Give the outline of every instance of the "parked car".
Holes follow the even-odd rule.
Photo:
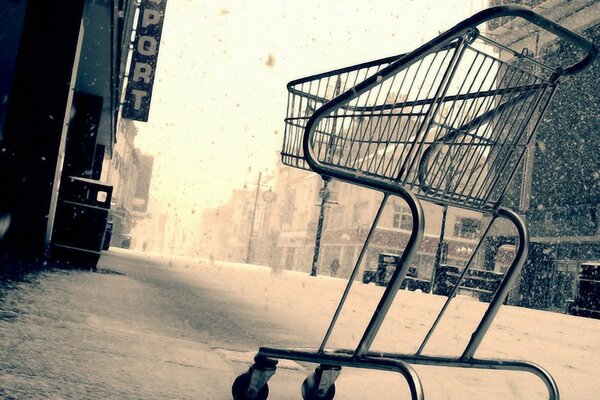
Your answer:
[[[374,283],[379,286],[387,286],[395,269],[399,266],[401,257],[400,255],[388,253],[381,253],[378,257],[378,261],[376,267],[368,267],[364,269],[362,282],[366,284],[370,283]],[[402,283],[401,288],[406,288],[409,290],[415,290],[419,289],[425,291],[429,291],[430,285],[429,281],[418,278],[418,270],[416,267],[410,266],[404,281]]]
[[[573,302],[569,305],[568,310],[569,314],[573,315],[600,319],[600,261],[583,262],[579,267],[576,296]]]

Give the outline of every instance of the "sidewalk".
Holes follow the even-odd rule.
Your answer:
[[[310,278],[307,274],[287,271],[274,273],[269,269],[244,265],[210,266],[183,259],[161,266],[143,265],[117,266],[99,273],[54,271],[34,274],[25,281],[0,288],[0,399],[189,399],[230,400],[230,386],[236,376],[247,369],[258,345],[318,344],[344,284],[344,280],[324,277]],[[600,369],[600,321],[505,306],[482,346],[481,357],[526,359],[538,363],[551,372],[558,381],[562,400],[592,400],[600,389],[597,374]],[[421,368],[427,399],[544,399],[545,389],[536,379],[492,372]],[[405,352],[405,348],[422,336],[424,315],[438,308],[442,299],[435,296],[403,291],[388,316],[376,344],[378,349]],[[338,381],[338,399],[402,399],[407,385],[395,374],[346,369]],[[353,290],[353,297],[339,320],[339,332],[332,337],[334,347],[354,346],[382,288],[358,283]],[[456,347],[465,341],[465,334],[485,304],[467,299],[458,299],[443,328],[451,332],[431,341],[434,352]],[[276,376],[270,382],[271,400],[299,399],[300,384],[315,365],[280,363]],[[453,312],[465,306],[473,312],[461,317]],[[212,296],[227,313],[209,303],[207,296]]]
[[[231,382],[237,373],[220,356],[201,343],[178,336],[176,332],[171,335],[164,335],[165,327],[156,325],[139,314],[127,312],[146,308],[138,302],[146,298],[142,286],[122,275],[82,272],[56,272],[38,273],[26,282],[19,283],[6,293],[0,315],[0,372],[0,398],[29,399],[193,399],[227,399],[229,387],[220,387],[210,383],[228,378]]]

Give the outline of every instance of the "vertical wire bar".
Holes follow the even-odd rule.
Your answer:
[[[358,170],[356,165],[362,154],[363,143],[368,132],[369,127],[371,124],[371,120],[372,116],[369,114],[366,124],[362,124],[363,119],[360,122],[359,127],[360,125],[364,126],[364,130],[361,135],[359,132],[360,137],[357,141],[355,136],[353,136],[354,140],[354,143],[358,143],[358,148],[356,151],[356,155],[351,165],[351,169]],[[364,93],[356,99],[357,101],[364,96],[364,103],[357,106],[365,109],[365,115],[367,114],[366,110],[370,99],[374,92],[373,90],[369,90],[368,92]],[[366,96],[363,95],[366,94]]]
[[[289,148],[289,129],[290,125],[289,120],[291,112],[290,105],[290,99],[293,95],[289,92],[288,92],[286,108],[286,119],[285,124],[284,137],[282,149],[282,156],[285,157],[285,154],[289,154],[290,153]]]
[[[362,123],[363,117],[359,117],[358,123],[355,124],[355,120],[353,117],[350,121],[350,125],[348,128],[348,132],[347,136],[349,143],[350,141],[350,146],[348,150],[348,154],[343,164],[345,167],[349,167],[351,157],[355,142],[354,141],[354,130],[353,126],[356,125],[358,130]],[[362,80],[366,79],[370,74],[369,72],[372,68],[366,68],[364,76]],[[358,101],[358,97],[351,102],[355,102],[354,109],[359,108]],[[352,87],[355,87],[358,82],[359,75],[357,75],[353,84]],[[350,107],[352,107],[349,103],[348,105]]]
[[[472,184],[467,195],[464,189],[461,194],[465,203],[469,202],[473,199],[472,194],[477,185],[482,174],[489,173],[486,167],[489,162],[494,147],[498,147],[497,141],[500,137],[502,131],[493,129],[494,126],[497,126],[496,119],[496,115],[502,115],[503,110],[499,112],[501,108],[502,101],[505,97],[506,93],[500,94],[500,98],[496,104],[496,108],[492,108],[495,99],[503,88],[500,83],[495,91],[494,91],[481,103],[477,113],[483,116],[489,114],[489,118],[481,118],[478,122],[475,131],[477,132],[490,143],[484,165],[481,165],[479,173],[477,177]],[[498,77],[502,70],[502,64],[500,64],[492,82],[498,82]],[[501,84],[505,80],[510,70],[507,68],[500,80]],[[467,130],[472,130],[473,120],[464,128]],[[483,156],[484,152],[482,151],[476,161],[478,164]],[[484,123],[488,125],[480,132],[481,127]],[[515,74],[513,73],[509,79],[510,82],[514,78]],[[487,57],[495,61],[492,57]],[[484,112],[480,111],[484,108]]]
[[[337,125],[338,119],[338,113],[341,113],[339,108],[334,111],[332,118],[331,128],[331,134],[328,141],[328,145],[326,159],[327,163],[333,164],[333,156],[338,139]],[[339,75],[336,80],[335,86],[332,95],[332,99],[337,97],[340,93],[341,87],[341,81]],[[327,87],[329,87],[329,78]]]
[[[393,169],[391,174],[388,175],[388,169],[393,165],[397,165],[394,162],[397,150],[401,146],[396,145],[390,157],[389,161],[382,174],[385,178],[393,178]],[[402,147],[401,154],[403,153],[405,147],[408,140],[403,137],[408,127],[409,132],[411,131],[410,126],[410,118],[406,124],[402,125],[401,123],[402,129],[398,132],[399,136],[398,141],[404,142],[401,147]],[[405,73],[405,80],[409,75],[410,71],[416,64],[416,68],[415,77],[419,71],[421,67],[423,61],[421,61],[408,67],[408,68],[402,71]],[[406,98],[402,104],[402,110],[407,107],[406,104],[409,98],[416,79],[413,78],[410,82]],[[410,111],[412,112],[414,107],[410,106]]]
[[[414,147],[416,146],[423,127],[435,108],[436,95],[444,83],[444,78],[454,59],[459,51],[460,42],[459,41],[446,67],[445,63],[450,51],[445,52],[433,77],[431,85],[427,85],[429,89],[425,95],[425,99],[430,99],[433,88],[437,88],[431,100],[427,105],[427,110],[424,114],[421,121],[415,124],[409,132],[410,134],[407,138],[406,143],[398,159],[398,162],[392,173],[392,178],[399,182],[403,180],[404,168],[411,156]],[[426,79],[430,76],[430,72],[438,57],[441,53],[436,53],[427,70],[421,79],[418,90],[415,96],[415,101],[419,100],[422,89],[426,86]],[[445,72],[442,75],[442,79],[438,81],[440,73],[445,66]],[[415,73],[414,81],[417,81],[418,76]],[[414,110],[415,106],[413,105],[410,110]],[[406,184],[406,179],[402,182]],[[423,58],[422,62],[426,61]],[[414,139],[410,140],[411,136]]]
[[[374,125],[369,123],[368,139],[369,141],[366,145],[366,149],[361,161],[360,165],[356,167],[356,169],[364,172],[368,172],[368,167],[366,171],[363,168],[365,162],[369,156],[371,152],[370,150],[372,146],[371,143],[374,134],[376,134],[377,127],[380,123],[381,119],[381,115],[383,112],[383,108],[379,115],[376,114],[376,108],[386,81],[382,80],[378,83],[377,93],[375,96],[374,103],[371,109],[371,114],[370,121],[376,119]],[[395,80],[396,75],[394,75],[393,80]]]
[[[521,103],[519,110],[517,112],[517,103],[513,106],[510,112],[510,115],[516,114],[515,118],[508,118],[513,120],[506,135],[506,139],[502,145],[505,150],[503,159],[497,158],[499,165],[498,172],[493,178],[485,194],[481,200],[485,204],[493,193],[497,183],[501,178],[501,171],[503,171],[510,160],[515,149],[518,144],[518,140],[522,137],[527,124],[528,124],[532,110],[534,110],[540,99],[540,94],[544,92],[539,90],[537,99],[524,99]],[[513,129],[518,119],[516,116],[523,115],[523,118],[516,131]],[[510,132],[514,132],[514,136],[510,138]],[[518,166],[514,164],[513,168],[517,168]],[[523,121],[527,121],[525,125],[523,125]],[[527,109],[526,113],[522,112]]]
[[[426,140],[429,128],[428,120],[433,121],[438,107],[437,101],[441,89],[444,85],[449,71],[457,64],[456,59],[463,50],[460,46],[464,43],[459,41],[451,58],[447,65],[445,63],[450,52],[446,53],[444,58],[441,62],[433,78],[432,84],[428,85],[429,89],[425,97],[430,101],[427,109],[421,121],[413,127],[414,137],[410,145],[409,150],[406,155],[402,154],[403,163],[399,170],[398,181],[402,180],[403,184],[407,184],[411,174],[410,167],[404,176],[405,168],[406,164],[414,159],[412,155],[416,145],[420,149],[421,141],[420,136],[423,136],[422,140]],[[426,79],[429,75],[429,70],[423,78],[422,86],[425,86]],[[442,70],[444,70],[441,79],[438,79]],[[423,129],[424,125],[428,125],[427,129]],[[414,157],[418,157],[419,149],[417,153]],[[432,90],[434,92],[432,98]]]
[[[493,103],[493,99],[497,96],[493,93],[488,99],[487,106],[490,107],[482,115],[492,112],[491,116],[488,120],[494,121],[496,115],[501,115],[505,110],[501,107],[503,95],[499,101],[499,103],[493,112],[491,108]],[[480,136],[486,137],[490,131],[491,133],[491,138],[494,143],[498,140],[501,134],[502,129],[498,130],[493,129],[493,123],[489,123]],[[461,126],[461,128],[467,131],[471,131],[473,126],[473,121],[478,119],[476,117],[466,125]],[[475,131],[479,131],[481,127],[484,122],[484,118],[480,118],[477,122]],[[487,104],[484,100],[480,106],[483,107]],[[470,196],[466,195],[464,201],[468,201],[469,197]],[[514,75],[510,77],[510,80],[514,79]],[[502,108],[502,111],[498,112],[498,108]],[[504,75],[503,79],[505,78],[508,72]],[[485,170],[482,166],[481,171]],[[460,194],[464,195],[464,191]],[[481,107],[478,111],[481,111]]]
[[[458,179],[458,182],[471,182],[471,188],[476,185],[481,175],[485,170],[484,165],[480,164],[483,157],[484,153],[489,152],[491,147],[493,146],[491,139],[486,137],[487,128],[480,132],[483,121],[480,121],[473,131],[473,138],[471,143],[476,140],[480,140],[480,142],[472,145],[477,147],[475,150],[471,149],[471,153]],[[476,114],[479,115],[481,110],[487,102],[492,103],[494,96],[489,96],[482,99],[482,100],[477,108]],[[459,195],[459,200],[462,196],[463,202],[469,202],[469,196],[465,195],[465,192],[469,189],[466,183]],[[494,65],[494,61],[491,61],[490,66],[483,79],[479,88],[480,92],[488,78],[489,73]],[[480,168],[476,179],[472,179],[479,164]],[[472,119],[466,130],[471,132],[472,123]],[[465,180],[465,174],[469,167],[471,166],[468,177]],[[473,101],[474,106],[478,101]],[[481,140],[485,140],[483,144],[481,144]],[[491,58],[486,56],[486,60]],[[464,127],[464,122],[460,124]],[[499,73],[495,73],[496,77]],[[493,81],[490,84],[491,87]]]
[[[417,150],[411,158],[410,163],[406,172],[404,183],[407,183],[414,166],[422,151],[423,145],[427,138],[427,134],[436,115],[442,106],[443,104],[443,100],[446,96],[457,70],[468,47],[468,45],[465,39],[461,38],[456,52],[452,58],[436,92],[435,97],[432,103],[432,107],[431,111],[419,129],[420,132],[423,136],[421,140],[415,139],[416,144],[418,140]],[[410,187],[414,187],[414,179]]]
[[[446,163],[449,156],[450,151],[444,155],[441,162],[436,165],[438,165],[437,169],[433,171],[432,185],[436,185],[432,194],[432,196],[436,196],[440,188],[439,185],[445,180],[447,175],[450,171],[447,168],[445,173],[442,172]],[[460,116],[460,112],[466,103],[464,100],[461,105],[457,114],[450,125],[453,125]],[[429,162],[430,165],[435,165],[441,151],[438,151],[435,156],[433,161]],[[442,173],[439,180],[440,184],[437,185],[435,184],[437,176]],[[439,133],[435,138],[434,142],[439,141]],[[474,82],[474,80],[468,89],[471,89]],[[450,111],[444,123],[448,121],[447,120],[450,114]],[[480,70],[484,63],[481,63],[479,70]],[[441,143],[442,147],[446,143]],[[445,191],[441,194],[444,195]],[[453,102],[453,108],[455,103]],[[472,106],[468,108],[470,110]],[[428,173],[431,174],[431,172]]]
[[[387,147],[385,138],[391,117],[392,110],[386,114],[386,106],[390,98],[398,74],[393,76],[392,80],[385,84],[390,86],[385,94],[384,104],[381,107],[380,111],[377,116],[378,122],[375,128],[374,143],[370,143],[370,154],[372,155],[366,167],[365,171],[377,175],[377,168],[372,166],[377,165],[378,157],[384,158]],[[383,143],[382,153],[380,156],[380,148]]]
[[[527,129],[526,129],[532,114],[535,110],[545,91],[544,87],[537,91],[537,97],[528,99],[522,102],[521,107],[517,114],[522,116],[521,122],[517,124],[517,128],[514,129],[517,122],[518,118],[514,119],[510,127],[510,131],[515,133],[511,139],[509,144],[508,144],[505,157],[501,160],[499,169],[500,171],[504,170],[513,157],[516,148],[523,145],[519,143],[521,140]],[[492,194],[501,178],[500,174],[497,174],[494,180],[489,184],[489,188],[483,200],[486,201]],[[510,137],[507,134],[507,143]],[[512,168],[517,168],[516,163]],[[515,104],[514,110],[516,110],[516,106]]]
[[[376,171],[372,171],[371,169],[373,165],[377,160],[377,156],[382,138],[385,134],[385,130],[389,123],[390,116],[384,117],[385,108],[382,106],[379,118],[379,132],[377,135],[377,142],[374,151],[371,153],[374,155],[371,160],[366,169],[372,173],[376,173]],[[387,105],[388,101],[391,92],[398,74],[395,74],[392,79],[389,83],[389,89],[386,95],[386,99],[384,101],[384,105]],[[385,126],[381,126],[382,121],[385,117]],[[384,145],[384,151],[388,147]]]
[[[472,128],[474,118],[473,115],[480,115],[481,108],[488,102],[494,101],[488,97],[480,99],[470,99],[464,102],[469,103],[468,107],[460,109],[456,117],[454,122],[459,122],[459,129],[466,132],[458,143],[459,149],[457,152],[461,154],[461,158],[455,170],[460,171],[452,177],[456,183],[456,187],[449,193],[449,186],[441,194],[444,198],[448,195],[451,200],[458,192],[459,186],[464,180],[464,176],[466,172],[473,163],[473,159],[475,152],[472,147],[480,147],[479,143],[480,139],[478,135],[481,121],[474,130]],[[493,66],[493,61],[483,76],[479,85],[476,91],[480,92],[488,78],[490,72]],[[480,76],[481,71],[487,60],[484,54],[484,60],[471,80],[473,85]],[[466,122],[468,118],[471,118],[469,123]]]
[[[328,138],[330,131],[331,120],[326,118],[322,127],[320,123],[319,149],[325,163],[327,163],[328,153],[328,146],[329,140]],[[323,103],[319,102],[319,105],[315,104],[315,109],[313,110],[313,114],[319,108],[327,101],[326,96],[327,95],[326,90],[330,77],[327,77],[322,77],[320,80],[319,78],[316,92],[318,97],[324,98]],[[325,80],[325,91],[324,96],[319,96],[321,90],[321,86]]]
[[[399,175],[396,171],[404,157],[405,152],[411,147],[412,143],[410,139],[413,135],[412,135],[419,123],[415,123],[411,128],[410,119],[409,119],[401,132],[402,146],[397,146],[394,147],[394,152],[390,158],[390,162],[383,173],[388,178],[399,182]],[[404,105],[405,107],[410,107],[411,114],[416,107],[413,105],[406,106],[407,103],[411,102],[411,93],[419,76],[420,70],[427,56],[418,63],[408,91]],[[425,77],[429,75],[429,71],[438,58],[438,56],[444,53],[440,66],[443,65],[450,51],[443,51],[434,54],[429,67],[424,75]],[[414,96],[414,100],[418,100],[425,83],[424,81],[417,85],[417,92]],[[396,153],[398,147],[402,148],[399,155],[396,158]],[[393,166],[391,173],[387,174],[388,168]],[[428,110],[432,105],[427,104]],[[421,110],[426,106],[420,106]],[[437,73],[434,75],[437,76],[439,72],[439,68]],[[409,70],[407,70],[408,75]]]
[[[385,161],[385,157],[388,153],[390,146],[392,138],[402,116],[397,116],[395,121],[391,129],[388,129],[389,134],[386,140],[384,155],[377,166],[376,171],[380,170],[381,166]],[[399,86],[398,91],[394,100],[394,106],[393,110],[398,108],[398,100],[403,87],[406,80],[407,74],[405,69],[399,73],[403,75]],[[385,170],[378,175],[385,176]],[[402,114],[403,108],[399,108],[399,113]],[[386,126],[386,130],[389,126],[389,122]],[[388,121],[391,121],[391,117]]]
[[[460,38],[455,51],[444,73],[435,93],[428,111],[417,131],[416,136],[407,155],[398,172],[398,180],[406,183],[409,177],[413,164],[417,157],[422,146],[422,140],[426,137],[428,128],[429,128],[434,117],[441,104],[441,100],[447,91],[450,83],[455,73],[466,48],[464,38]],[[415,146],[417,150],[415,154],[412,153]],[[423,135],[423,139],[419,139],[418,135]],[[409,163],[407,168],[407,163]]]
[[[341,158],[343,154],[343,151],[346,145],[347,138],[345,132],[345,126],[348,113],[347,107],[343,107],[340,120],[340,129],[338,137],[338,141],[340,150],[336,161],[334,156],[332,161],[334,164],[341,165]],[[346,73],[347,74],[340,75],[340,94],[346,91],[348,87],[348,82],[351,76],[350,72]],[[352,75],[356,76],[360,73],[360,69],[356,71],[353,71]]]
[[[326,140],[325,136],[328,131],[327,127],[330,122],[329,120],[325,119],[324,127],[319,126],[318,128],[321,128],[318,140],[319,157],[320,159],[322,154],[323,148],[323,144]],[[322,81],[326,79],[323,77],[317,80],[317,87],[315,93],[317,97],[319,97]],[[322,104],[317,104],[317,101],[315,100],[314,108],[311,113],[311,117],[316,110],[322,106]],[[326,160],[327,154],[327,149],[325,146],[325,152],[324,156]],[[326,78],[328,80],[329,77]]]
[[[441,135],[442,130],[445,129],[444,126],[448,126],[448,120],[449,120],[453,112],[457,102],[457,100],[453,100],[449,108],[448,108],[445,102],[441,112],[445,113],[445,116],[435,131],[433,138],[431,139],[431,143],[427,142],[430,145],[432,145],[438,141]],[[466,74],[467,78],[475,63],[476,59],[477,61],[478,54],[471,64]],[[457,93],[461,93],[467,81],[465,78],[462,83],[458,89]],[[416,174],[411,184],[412,185],[416,185],[419,174]],[[464,107],[465,101],[463,101],[459,107],[459,111],[457,113],[457,117],[460,113],[460,110]],[[472,87],[473,81],[469,87],[468,93]],[[435,157],[437,158],[439,151]],[[449,125],[451,125],[455,122],[453,122]]]
[[[347,284],[325,335],[317,353],[322,354],[329,339],[335,325],[341,312],[359,269],[371,239],[376,229],[379,220],[382,214],[390,194],[384,193],[383,197],[375,216],[370,229],[366,237]]]
[[[527,130],[527,125],[529,124],[532,114],[539,105],[546,91],[547,86],[545,86],[542,91],[538,91],[538,97],[534,102],[532,98],[530,109],[527,114],[528,118],[524,118],[518,130],[521,133],[517,133],[518,137],[517,136],[513,139],[513,143],[510,149],[510,157],[506,157],[504,162],[501,168],[504,169],[512,157],[518,144],[518,143],[515,144],[516,141],[520,141],[523,136]],[[496,186],[500,179],[498,176],[491,186],[484,200],[486,202],[492,194]],[[526,150],[527,144],[525,144],[522,149],[520,155],[517,155],[517,160],[521,160],[522,156]],[[518,162],[513,167],[514,170],[518,169]],[[505,186],[508,186],[508,181],[507,179]],[[529,143],[529,138],[525,143]],[[501,191],[504,192],[505,188]]]
[[[466,146],[465,154],[459,162],[457,168],[460,171],[456,180],[456,187],[451,192],[446,189],[441,195],[444,197],[448,196],[451,201],[458,194],[456,201],[460,202],[461,196],[463,196],[463,201],[468,201],[467,197],[464,197],[464,192],[467,185],[459,192],[459,184],[464,181],[469,182],[469,179],[465,180],[464,177],[469,170],[469,166],[478,165],[484,151],[479,151],[478,157],[476,154],[478,148],[487,146],[484,144],[476,143],[480,136],[487,141],[486,134],[486,130],[479,132],[483,121],[480,119],[473,130],[473,122],[478,117],[472,118],[467,124],[468,113],[472,113],[473,107],[477,107],[476,115],[480,115],[481,110],[487,102],[490,106],[493,102],[493,95],[480,100],[478,99],[472,100],[467,112],[461,120],[459,129],[468,132],[472,132],[471,135],[464,135],[460,143],[461,146]],[[479,91],[484,84],[493,65],[493,61],[478,89]],[[470,171],[470,177],[475,170],[474,166]],[[477,161],[473,163],[474,156]],[[478,77],[475,75],[474,80]],[[479,172],[483,171],[482,167]],[[479,106],[476,106],[479,101]],[[467,142],[467,137],[470,140]]]
[[[367,327],[356,349],[353,354],[354,357],[360,357],[367,353],[380,328],[387,313],[408,271],[411,260],[421,241],[424,229],[424,219],[422,206],[417,198],[410,191],[400,188],[395,194],[402,198],[409,205],[413,219],[413,226],[412,231],[401,257],[398,266],[393,273],[389,283],[385,290]]]
[[[302,107],[303,97],[295,93],[293,96],[292,105],[294,109],[293,111],[298,118],[304,118],[301,120],[299,120],[299,124],[304,125],[303,127],[297,126],[294,127],[295,134],[291,139],[291,144],[294,148],[298,148],[297,155],[302,157],[302,165],[305,166],[305,162],[302,147],[302,137],[304,128],[306,121],[306,116],[302,114]],[[298,91],[303,91],[304,85],[300,84],[301,85],[295,85],[294,89]]]
[[[394,167],[391,172],[389,178],[394,179],[397,181],[400,179],[396,179],[396,169],[400,166],[400,161],[404,159],[405,152],[411,148],[412,142],[410,139],[415,131],[417,124],[410,127],[410,122],[408,125],[408,131],[404,128],[403,133],[407,133],[401,151],[397,158],[395,157],[396,147],[391,161],[397,159],[398,163],[394,163]],[[429,66],[423,76],[423,81],[416,84],[418,88],[416,93],[414,96],[415,101],[419,99],[422,91],[425,86],[425,78],[429,76],[429,72],[442,52],[436,52],[433,56]],[[412,78],[411,86],[410,86],[405,103],[410,102],[410,96],[413,88],[418,79],[422,79],[419,76],[421,69],[427,57],[419,62]],[[437,77],[441,68],[445,61],[449,52],[444,52],[442,60],[438,69],[435,75]],[[415,109],[415,105],[409,105],[411,112]],[[429,96],[425,95],[425,99]]]
[[[402,79],[398,87],[396,95],[394,99],[394,108],[392,109],[392,113],[396,110],[397,116],[390,118],[390,123],[394,117],[395,118],[394,122],[389,132],[386,142],[386,147],[385,156],[389,156],[389,160],[386,167],[380,173],[381,176],[385,177],[390,164],[393,162],[395,152],[399,146],[402,146],[405,141],[402,134],[403,130],[399,130],[399,126],[402,126],[402,118],[406,118],[406,124],[403,126],[410,126],[410,121],[413,107],[410,107],[410,112],[405,114],[404,109],[407,108],[406,104],[407,98],[401,100],[400,98],[408,76],[408,70],[402,70]],[[379,172],[382,166],[386,164],[384,156],[376,168]],[[391,155],[389,153],[390,147],[393,142],[393,151]],[[412,88],[412,83],[410,85]]]
[[[486,160],[489,167],[489,172],[484,179],[475,195],[481,205],[481,193],[486,187],[487,182],[495,175],[500,174],[502,170],[494,169],[497,162],[502,159],[508,137],[508,135],[504,133],[506,125],[510,123],[510,117],[513,113],[514,109],[514,105],[507,107],[502,107],[503,104],[508,104],[513,101],[515,101],[518,96],[517,90],[523,77],[523,72],[513,68],[511,68],[514,72],[508,83],[511,83],[518,72],[521,72],[511,91],[507,89],[503,94],[491,117],[491,121],[488,125],[488,129],[493,132],[497,132],[494,137],[495,147],[496,148],[495,157]],[[502,103],[503,98],[506,98],[506,101]]]
[[[541,121],[543,116],[553,97],[557,88],[557,85],[550,85],[550,93],[548,96],[548,98],[540,111],[540,115],[532,128],[532,132],[529,137],[526,145],[529,146],[531,141],[534,137],[537,129]],[[509,185],[505,185],[503,189],[499,194],[498,199],[495,203],[500,204],[507,189]],[[512,179],[518,168],[514,168],[507,180],[509,183]],[[523,152],[520,157],[517,163],[518,164],[521,160],[523,156],[524,152]]]
[[[293,129],[294,134],[291,138],[291,146],[296,149],[297,156],[302,158],[302,165],[305,165],[305,162],[302,147],[302,139],[303,127],[296,125]],[[294,114],[299,118],[304,118],[298,121],[298,125],[299,124],[305,125],[305,116],[301,115],[301,109],[302,97],[294,93],[292,101],[292,105]]]
[[[348,127],[346,131],[345,142],[344,147],[346,147],[346,143],[350,142],[347,150],[347,154],[343,163],[342,164],[341,157],[340,158],[339,164],[343,166],[347,167],[351,156],[354,143],[351,135],[354,130],[354,126],[360,126],[361,116],[356,124],[356,117],[352,116],[351,117]],[[356,74],[352,87],[355,87],[358,82],[360,76],[362,75],[360,71]],[[364,80],[369,74],[370,67],[362,70],[364,73],[364,77],[360,80]],[[356,105],[352,105],[349,103],[346,107],[354,107],[354,110],[356,110]],[[357,99],[352,101],[353,102],[357,101]]]
[[[339,141],[340,149],[336,162],[335,158],[332,162],[340,166],[343,153],[347,140],[347,135],[343,132],[345,132],[345,126],[347,118],[349,112],[347,107],[344,107],[341,116],[340,120],[341,120],[340,124]],[[340,75],[340,94],[346,91],[348,87],[348,82],[350,78],[350,73],[344,74],[343,81]],[[354,74],[356,78],[360,75],[360,70],[356,70]]]

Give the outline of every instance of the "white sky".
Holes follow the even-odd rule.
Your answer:
[[[487,2],[480,0],[320,1],[242,0],[220,1],[168,0],[149,121],[135,124],[140,128],[135,144],[145,151],[156,155],[151,193],[154,202],[171,203],[171,209],[199,211],[206,207],[213,207],[226,201],[232,189],[242,187],[245,181],[255,181],[258,171],[274,171],[282,138],[287,97],[286,85],[290,80],[344,66],[409,51],[484,7]],[[266,64],[270,56],[275,62],[270,66]]]

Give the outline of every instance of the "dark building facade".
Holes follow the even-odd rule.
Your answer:
[[[103,245],[113,187],[99,182],[105,153],[111,158],[117,135],[121,97],[126,81],[125,72],[137,2],[131,0],[12,0],[0,0],[0,178],[2,185],[0,198],[0,274],[34,266],[50,260],[63,264],[94,267]]]
[[[581,264],[600,260],[600,119],[600,94],[597,89],[600,78],[600,65],[597,61],[582,73],[561,82],[536,134],[535,150],[527,156],[521,175],[511,193],[511,200],[526,216],[532,238],[529,259],[523,270],[516,304],[528,307],[561,311],[567,311],[571,302],[578,297],[579,271]],[[600,3],[592,0],[578,2],[560,1],[527,0],[518,3],[534,8],[538,12],[580,34],[598,45],[600,41]],[[566,65],[583,56],[568,45],[533,32],[525,37],[514,37],[508,21],[503,24],[489,27],[498,38],[513,43],[519,43],[538,54],[542,61],[550,65]],[[514,3],[502,0],[492,1],[492,5]]]

